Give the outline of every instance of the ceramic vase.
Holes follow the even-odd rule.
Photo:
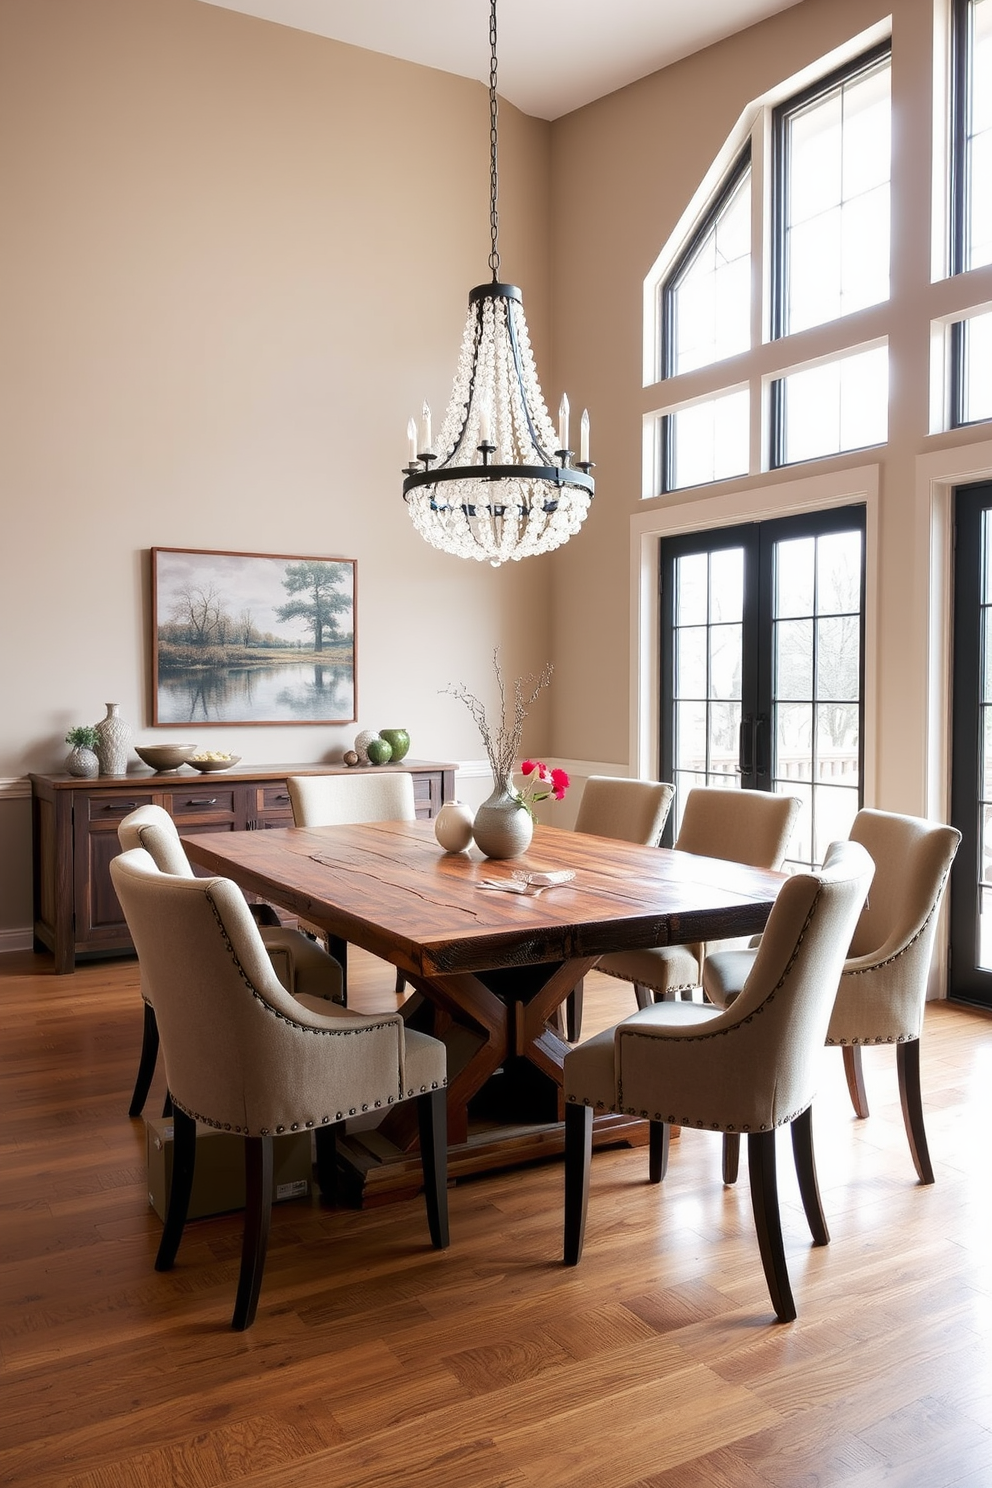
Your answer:
[[[392,763],[399,763],[408,753],[410,746],[409,732],[404,729],[383,729],[379,731],[380,737],[390,744],[392,751]]]
[[[456,853],[464,851],[471,845],[473,838],[474,814],[467,804],[456,801],[451,801],[443,804],[434,819],[434,829],[437,840],[447,853]]]
[[[131,750],[132,729],[119,715],[119,704],[107,703],[107,716],[96,725],[98,737],[96,752],[99,760],[100,774],[106,776],[121,776],[126,774],[128,761]]]
[[[66,773],[78,778],[96,778],[100,772],[100,761],[94,750],[86,746],[75,746],[66,757],[65,764]]]
[[[372,730],[364,730],[359,733],[354,740],[353,749],[357,755],[359,763],[363,765],[369,765],[368,744],[379,736]]]
[[[532,839],[534,822],[529,812],[521,803],[510,779],[497,782],[493,792],[475,813],[473,831],[476,844],[485,856],[492,859],[512,858],[526,851]]]
[[[384,738],[379,736],[371,739],[366,746],[366,752],[369,763],[375,766],[386,764],[393,759],[391,744]]]

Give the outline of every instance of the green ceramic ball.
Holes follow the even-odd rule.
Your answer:
[[[408,731],[404,729],[382,729],[379,736],[390,744],[392,752],[391,758],[393,763],[398,763],[406,756],[410,747],[410,739]]]
[[[385,738],[379,737],[368,741],[367,752],[370,763],[374,765],[382,765],[388,763],[393,757],[392,745]]]

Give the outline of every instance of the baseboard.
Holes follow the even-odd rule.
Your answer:
[[[0,930],[0,953],[29,950],[33,948],[33,930],[29,927],[4,930]]]

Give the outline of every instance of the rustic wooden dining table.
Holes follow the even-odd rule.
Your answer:
[[[749,935],[762,929],[785,875],[739,864],[538,825],[528,853],[503,863],[483,859],[477,850],[449,855],[438,846],[430,821],[195,835],[182,839],[191,862],[399,967],[414,990],[402,1008],[409,1023],[442,1039],[448,1048],[449,1174],[455,1178],[557,1154],[563,1150],[562,1064],[569,1047],[557,1031],[557,1012],[570,992],[602,955],[615,950]],[[404,1102],[374,1126],[353,1122],[338,1146],[355,1200],[372,1204],[414,1192],[421,1181],[415,1116]],[[646,1141],[646,1124],[616,1114],[596,1118],[595,1144]],[[486,888],[485,880],[514,881],[514,875],[564,871],[575,877],[533,895]],[[635,1010],[617,983],[617,1019]]]

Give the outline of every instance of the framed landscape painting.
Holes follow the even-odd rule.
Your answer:
[[[216,723],[246,725],[350,723],[356,721],[356,562],[352,559],[152,548],[153,658],[152,723],[163,726]]]

